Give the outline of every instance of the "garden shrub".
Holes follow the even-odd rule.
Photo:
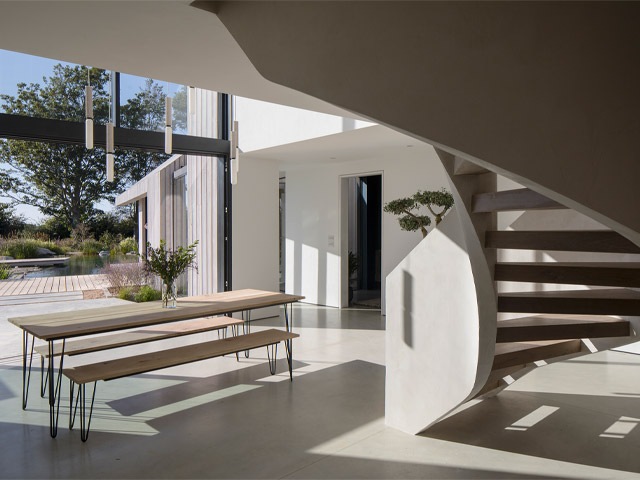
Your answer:
[[[126,287],[133,290],[135,292],[139,287],[148,283],[149,279],[149,275],[146,271],[142,263],[138,262],[130,263],[110,264],[104,267],[101,271],[106,277],[110,287],[117,291],[119,291]]]
[[[132,289],[129,287],[122,287],[118,292],[118,298],[122,299],[123,300],[127,300],[131,301],[134,300],[134,295]]]
[[[148,285],[143,285],[135,295],[134,300],[139,303],[144,302],[160,300],[163,294],[158,290],[155,289]]]
[[[122,240],[119,245],[120,251],[124,254],[131,252],[138,252],[138,245],[136,241],[133,237],[129,237]]]
[[[97,255],[100,251],[104,249],[104,245],[100,242],[93,239],[85,239],[80,245],[80,250],[86,255]]]
[[[0,280],[4,280],[8,279],[11,273],[11,268],[6,265],[2,264],[0,264]]]

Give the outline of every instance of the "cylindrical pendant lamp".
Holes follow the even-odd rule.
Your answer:
[[[94,147],[93,117],[93,107],[92,88],[89,84],[85,88],[85,109],[86,113],[85,128],[85,145],[87,149],[93,149]]]
[[[106,125],[106,153],[107,151],[106,160],[106,172],[107,176],[106,180],[113,183],[114,179],[114,124],[109,121]]]
[[[165,99],[165,114],[166,118],[165,135],[165,153],[170,154],[172,153],[172,98],[168,96]]]

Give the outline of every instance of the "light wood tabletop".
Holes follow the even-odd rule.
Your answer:
[[[162,308],[160,301],[104,307],[100,308],[9,318],[10,322],[37,338],[48,341],[165,323],[207,316],[219,315],[293,303],[303,299],[303,296],[249,289],[180,298],[176,308]]]

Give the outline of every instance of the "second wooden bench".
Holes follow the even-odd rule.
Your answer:
[[[267,347],[267,354],[269,362],[270,374],[275,374],[276,368],[277,346],[281,341],[285,343],[290,380],[292,381],[292,339],[300,336],[294,333],[275,329],[271,329],[253,333],[158,351],[63,369],[63,373],[71,380],[70,401],[70,416],[69,429],[73,428],[79,404],[80,411],[81,435],[82,441],[86,441],[88,437],[98,379],[106,381],[175,366],[263,347]],[[88,417],[86,413],[86,387],[87,383],[94,383],[94,387]],[[74,390],[75,385],[79,386],[74,406]]]

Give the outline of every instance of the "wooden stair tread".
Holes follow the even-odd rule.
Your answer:
[[[496,370],[517,365],[523,365],[537,361],[580,352],[581,348],[581,344],[580,340],[572,339],[570,340],[560,340],[538,341],[503,343],[496,344],[494,360],[492,370]]]
[[[504,211],[542,209],[557,209],[566,208],[565,206],[538,193],[527,188],[477,194],[473,196],[472,207],[473,213],[484,213]]]
[[[498,312],[545,313],[576,314],[611,315],[640,315],[640,292],[624,289],[601,289],[597,290],[572,290],[537,292],[518,292],[502,293],[498,295]]]
[[[622,253],[640,253],[640,247],[616,232],[607,230],[575,231],[487,231],[485,237],[485,247],[490,248],[537,250],[589,252]]]
[[[545,291],[537,292],[533,291],[523,292],[510,292],[500,293],[498,297],[528,297],[544,299],[547,298],[563,298],[586,299],[601,299],[640,300],[640,292],[628,289],[617,289],[570,290]]]
[[[157,340],[172,338],[185,335],[200,333],[221,329],[230,326],[244,324],[242,320],[229,317],[220,316],[195,319],[146,327],[120,333],[102,335],[90,338],[84,338],[80,340],[67,341],[65,345],[65,353],[69,356],[144,343]],[[36,351],[44,357],[48,357],[48,344],[36,346]],[[62,344],[58,341],[54,346],[54,356],[61,355]]]
[[[244,335],[157,351],[85,365],[64,369],[64,374],[77,384],[83,384],[101,380],[111,380],[128,376],[180,365],[270,345],[298,337],[298,334],[274,329],[270,329]]]
[[[539,263],[513,262],[503,262],[495,264],[495,281],[504,281],[565,284],[615,286],[624,287],[640,287],[640,263],[614,262],[591,262],[587,263],[571,262],[543,262]]]
[[[584,315],[538,315],[498,321],[497,326],[496,343],[544,340],[552,340],[586,338],[617,337],[630,335],[630,324],[627,320],[606,316]]]

